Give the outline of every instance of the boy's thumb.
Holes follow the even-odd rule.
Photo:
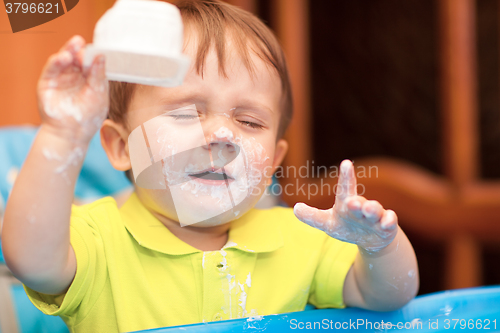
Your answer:
[[[326,227],[330,221],[331,217],[331,210],[322,210],[309,206],[304,203],[297,203],[294,207],[294,213],[297,218],[301,221],[313,227],[321,230],[325,230],[325,226]]]
[[[105,55],[97,55],[94,60],[91,66],[90,73],[88,80],[89,85],[96,91],[102,91],[106,88],[106,84],[105,61]]]

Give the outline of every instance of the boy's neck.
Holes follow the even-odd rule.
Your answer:
[[[171,233],[184,242],[202,251],[219,251],[227,243],[228,237],[228,232],[230,228],[230,223],[228,223],[211,227],[199,227],[187,226],[181,227],[179,223],[171,220],[154,212],[152,212],[158,220],[168,228]]]

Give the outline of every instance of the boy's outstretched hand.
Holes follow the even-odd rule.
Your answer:
[[[368,251],[377,251],[385,247],[392,242],[397,233],[397,217],[394,211],[384,209],[380,203],[357,195],[357,184],[354,169],[352,162],[348,160],[344,160],[340,166],[340,173],[338,183],[336,190],[336,198],[334,206],[326,211],[311,207],[303,203],[296,204],[294,208],[294,212],[298,219],[309,225],[325,232],[332,237],[347,242],[356,244]]]
[[[371,310],[383,311],[394,310],[401,307],[414,297],[418,290],[419,282],[417,261],[411,244],[402,230],[398,227],[397,216],[392,210],[386,210],[376,201],[370,201],[357,195],[356,189],[357,185],[352,162],[345,159],[341,164],[335,204],[330,210],[320,210],[301,203],[296,204],[294,210],[295,214],[301,221],[325,232],[333,238],[358,245],[359,251],[352,265],[345,278],[343,290],[343,301],[348,306],[353,306]]]
[[[83,68],[83,58],[85,41],[79,36],[74,36],[55,54],[50,57],[43,70],[37,86],[39,106],[43,126],[49,128],[59,135],[63,135],[65,138],[84,142],[89,140],[100,127],[107,114],[109,104],[108,89],[108,82],[105,75],[104,55],[97,56],[89,68]]]

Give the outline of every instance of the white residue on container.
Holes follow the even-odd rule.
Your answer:
[[[254,315],[247,318],[248,323],[249,322],[256,321],[261,321],[263,318],[263,316],[258,315]],[[255,309],[252,309],[252,312],[256,312]]]
[[[443,311],[445,316],[447,316],[452,312],[453,308],[448,304],[446,305],[442,308],[439,310]]]

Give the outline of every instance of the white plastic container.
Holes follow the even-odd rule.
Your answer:
[[[94,32],[93,44],[87,45],[84,60],[84,65],[89,67],[95,54],[104,54],[106,58],[106,75],[109,80],[113,80],[150,85],[169,87],[181,85],[190,63],[189,58],[182,54],[183,42],[183,25],[179,9],[174,5],[164,2],[149,0],[119,0],[97,22]]]

